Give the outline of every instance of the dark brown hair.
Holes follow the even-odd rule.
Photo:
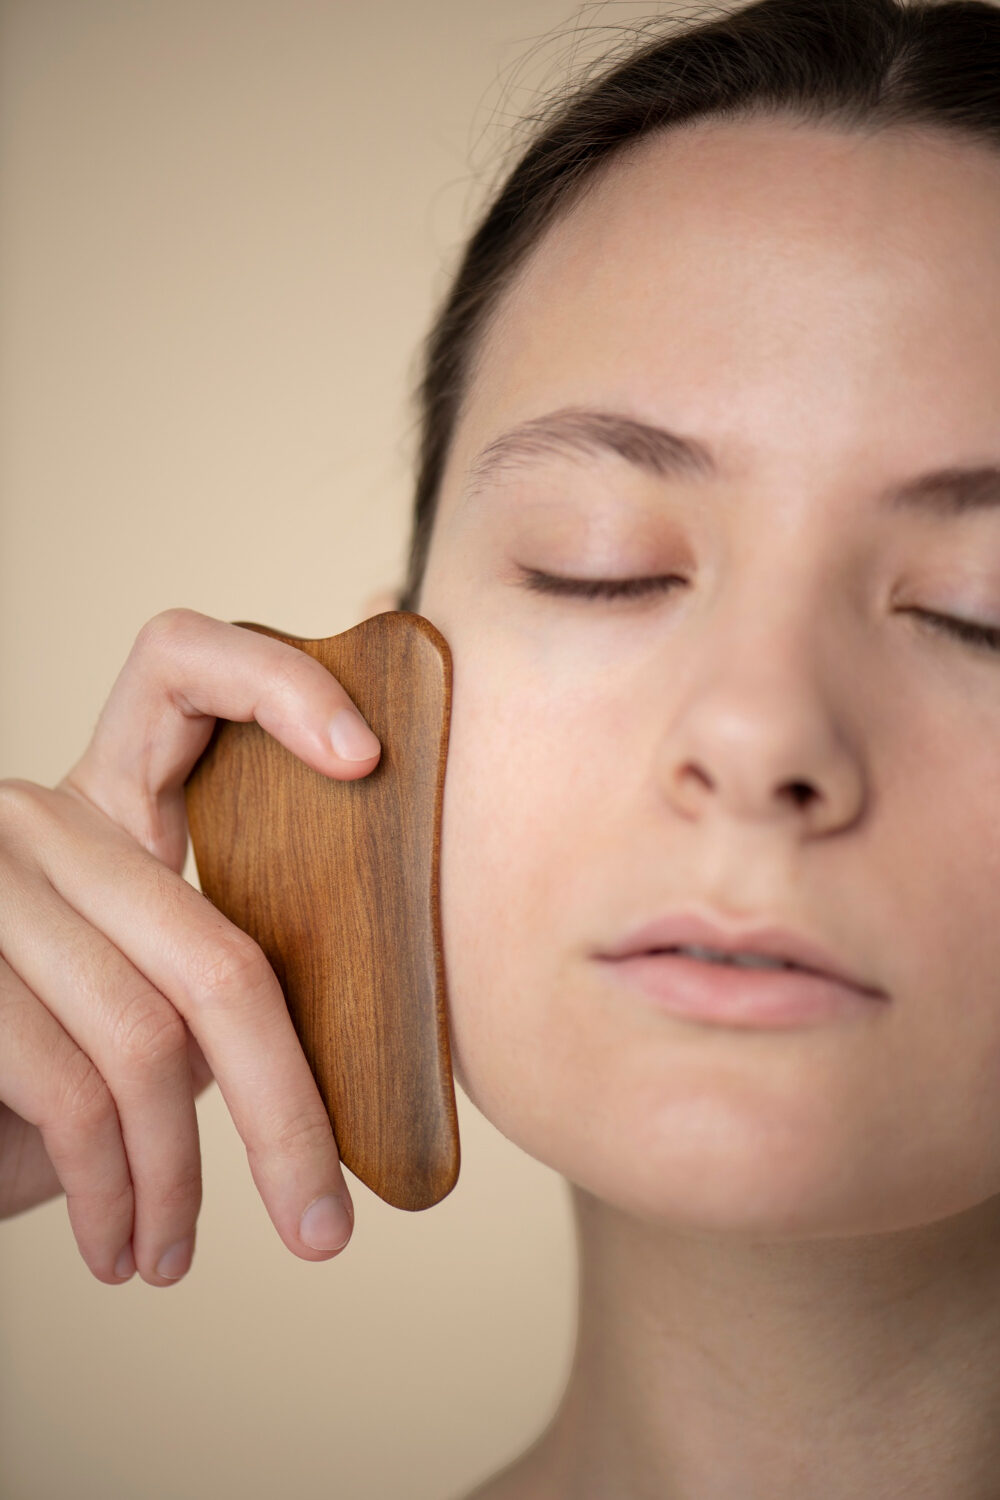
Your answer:
[[[700,116],[732,120],[777,113],[852,130],[878,130],[893,126],[933,126],[995,148],[1000,147],[1000,9],[990,0],[757,0],[746,6],[663,35],[667,17],[654,38],[558,98],[543,111],[532,138],[478,222],[422,348],[422,372],[416,392],[420,441],[407,577],[398,607],[417,610],[443,470],[479,348],[502,295],[522,263],[558,215],[567,211],[597,169],[623,148],[649,134]]]

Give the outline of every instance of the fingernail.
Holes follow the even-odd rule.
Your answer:
[[[352,1221],[345,1201],[338,1195],[330,1194],[314,1201],[303,1214],[300,1225],[300,1236],[305,1244],[316,1251],[331,1251],[341,1249],[347,1242],[352,1232]]]
[[[350,708],[344,708],[335,715],[330,726],[330,735],[335,751],[341,758],[354,761],[370,758],[380,752],[380,742],[360,715]]]
[[[128,1242],[119,1255],[114,1268],[114,1274],[123,1279],[129,1279],[135,1272],[136,1266],[130,1242]]]
[[[188,1237],[174,1244],[161,1256],[156,1269],[159,1276],[172,1280],[180,1279],[189,1268],[193,1256],[194,1242],[193,1237]]]

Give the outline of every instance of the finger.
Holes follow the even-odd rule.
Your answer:
[[[38,787],[35,799],[42,805],[34,844],[41,869],[64,898],[85,920],[97,927],[184,1019],[205,1056],[247,1150],[251,1172],[273,1223],[287,1246],[304,1259],[322,1259],[342,1247],[335,1232],[319,1243],[303,1238],[299,1223],[304,1210],[315,1200],[332,1193],[351,1205],[330,1120],[298,1039],[279,982],[259,946],[224,917],[199,891],[145,852],[118,827],[82,801],[55,808],[59,793]]]
[[[22,873],[9,891],[4,916],[4,953],[9,966],[46,1007],[98,1071],[114,1100],[134,1194],[132,1248],[139,1274],[151,1285],[168,1286],[185,1274],[193,1254],[195,1227],[202,1200],[201,1162],[186,1027],[176,1010],[110,941],[69,906],[42,875]]]
[[[63,1189],[46,1150],[40,1131],[0,1101],[0,1219],[13,1216],[61,1194]]]
[[[314,770],[337,779],[355,779],[372,771],[381,752],[379,742],[338,680],[316,660],[295,646],[187,609],[170,609],[154,617],[141,630],[103,709],[89,747],[61,783],[76,788],[156,854],[160,799],[181,794],[184,782],[206,746],[216,718],[256,722]],[[171,849],[170,867],[179,868],[176,849]]]
[[[116,1285],[129,1278],[115,1274],[117,1257],[130,1242],[133,1211],[132,1187],[115,1105],[97,1070],[23,981],[0,958],[0,1030],[5,1040],[0,1052],[0,1097],[18,1116],[38,1128],[49,1157],[65,1191],[72,1229],[83,1259],[98,1281]]]
[[[214,1081],[214,1077],[207,1061],[193,1034],[184,1022],[187,1038],[188,1059],[195,1095],[197,1096]]]

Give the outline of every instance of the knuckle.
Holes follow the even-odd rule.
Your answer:
[[[145,622],[138,632],[133,649],[139,653],[167,654],[177,643],[190,635],[193,626],[199,618],[197,612],[185,607],[171,607],[160,612]]]
[[[158,1207],[171,1211],[179,1209],[196,1217],[201,1207],[203,1194],[203,1183],[200,1159],[196,1159],[191,1165],[177,1172],[164,1187],[155,1194]]]
[[[86,1055],[79,1051],[65,1064],[54,1101],[54,1115],[61,1129],[84,1134],[95,1129],[107,1121],[109,1117],[116,1114],[115,1105],[107,1085],[94,1065]]]
[[[270,1138],[270,1146],[281,1155],[296,1159],[312,1158],[329,1149],[332,1135],[332,1127],[326,1115],[311,1111],[303,1111],[281,1121]]]
[[[104,1173],[92,1181],[88,1181],[87,1189],[72,1189],[66,1192],[67,1205],[73,1210],[79,1205],[84,1205],[92,1211],[98,1213],[102,1221],[113,1225],[123,1219],[131,1218],[135,1207],[134,1189],[130,1178],[126,1175],[123,1180],[118,1174]]]
[[[66,1206],[78,1245],[84,1260],[97,1275],[100,1266],[115,1255],[124,1240],[129,1238],[134,1227],[135,1201],[130,1179],[126,1178],[125,1185],[111,1188],[95,1187],[89,1181],[83,1186],[72,1185],[65,1195]]]
[[[273,990],[277,981],[262,949],[253,939],[238,928],[222,934],[216,934],[195,957],[191,974],[192,998],[196,1004],[214,1006],[244,1001],[248,991]]]
[[[117,1020],[115,1040],[116,1053],[130,1069],[145,1072],[157,1072],[165,1065],[174,1062],[187,1052],[186,1030],[180,1017],[167,1003],[147,993],[124,1005]]]
[[[320,674],[330,675],[322,665],[296,647],[286,646],[276,661],[271,676],[271,689],[280,696],[290,695],[297,698],[314,693],[321,679]]]

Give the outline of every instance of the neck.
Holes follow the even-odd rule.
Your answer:
[[[575,1186],[572,1190],[580,1254],[580,1296],[577,1344],[568,1386],[553,1421],[525,1459],[525,1476],[552,1500],[636,1500],[654,1494],[666,1500],[732,1500],[733,1495],[765,1495],[771,1500],[854,1500],[860,1495],[919,1497],[926,1500],[995,1500],[1000,1469],[1000,1198],[921,1228],[856,1238],[771,1241],[688,1235],[633,1219]]]

